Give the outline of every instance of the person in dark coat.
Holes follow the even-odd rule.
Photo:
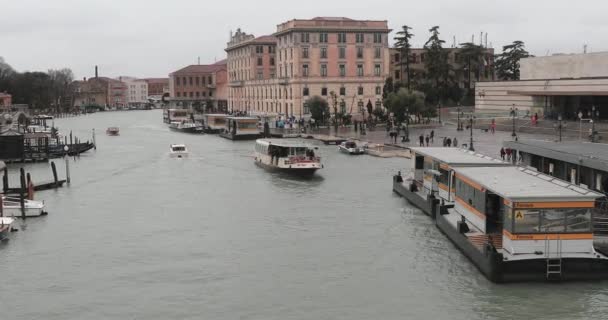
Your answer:
[[[424,137],[422,133],[419,137],[419,141],[420,147],[424,147]]]
[[[500,149],[500,155],[502,160],[504,161],[505,159],[506,152],[504,148],[504,147]]]

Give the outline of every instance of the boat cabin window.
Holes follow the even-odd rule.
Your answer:
[[[416,155],[415,160],[415,168],[416,170],[420,170],[424,169],[424,157],[419,155]]]
[[[181,146],[175,146],[171,149],[174,151],[185,151],[185,147]]]
[[[446,170],[442,168],[439,168],[439,172],[442,174],[438,177],[438,182],[444,185],[449,186],[450,175],[450,171]]]
[[[308,148],[302,147],[293,147],[288,149],[290,149],[290,155],[295,156],[306,156],[306,149]]]
[[[511,209],[509,208],[505,217],[505,229],[513,233],[588,233],[592,231],[591,217],[593,209],[587,208],[570,208],[548,209]]]
[[[456,197],[460,199],[470,206],[477,210],[477,211],[485,215],[486,207],[486,192],[482,192],[481,190],[466,183],[460,179],[456,178]]]
[[[251,121],[240,121],[242,122],[238,122],[238,128],[241,129],[253,129],[257,128],[257,122]]]
[[[346,148],[355,148],[356,146],[357,145],[353,142],[346,142],[345,145]]]

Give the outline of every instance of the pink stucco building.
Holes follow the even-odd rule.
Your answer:
[[[308,20],[291,20],[278,25],[275,33],[271,36],[255,37],[238,30],[231,38],[227,45],[229,90],[228,97],[229,108],[233,110],[246,110],[252,113],[263,113],[305,117],[310,114],[305,102],[314,95],[328,99],[332,91],[337,94],[341,111],[360,117],[364,107],[368,102],[376,106],[382,106],[381,97],[383,84],[390,71],[390,59],[388,43],[388,34],[390,30],[386,21],[354,20],[348,18],[319,17]]]

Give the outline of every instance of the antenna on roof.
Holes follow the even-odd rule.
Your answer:
[[[486,31],[485,36],[485,47],[488,48],[488,34]]]
[[[198,65],[200,65],[200,55],[198,58]]]
[[[586,54],[587,52],[587,48],[588,48],[587,44],[584,44],[583,47],[583,53]]]
[[[453,39],[452,49],[453,48],[457,47],[456,46],[456,38],[454,34]]]

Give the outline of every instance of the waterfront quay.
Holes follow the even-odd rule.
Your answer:
[[[496,285],[486,279],[466,257],[440,232],[425,214],[391,191],[390,177],[398,171],[410,168],[408,159],[349,156],[314,140],[304,140],[315,146],[326,167],[310,179],[304,180],[267,172],[255,166],[252,157],[254,141],[232,141],[213,135],[189,135],[170,131],[162,121],[162,110],[100,114],[55,120],[56,126],[85,137],[93,127],[99,132],[110,126],[120,127],[120,137],[97,135],[97,150],[88,152],[71,162],[71,186],[37,193],[37,199],[44,200],[51,212],[47,217],[18,221],[18,231],[0,245],[0,268],[7,273],[0,291],[0,305],[5,319],[122,319],[126,317],[152,319],[320,319],[388,319],[411,318],[460,319],[507,319],[529,317],[537,319],[602,319],[608,306],[606,282],[545,283]],[[22,166],[34,176],[47,177],[50,171],[47,163],[8,164],[12,178]],[[171,143],[188,144],[191,158],[178,160],[167,157]],[[66,175],[58,165],[60,177]]]

